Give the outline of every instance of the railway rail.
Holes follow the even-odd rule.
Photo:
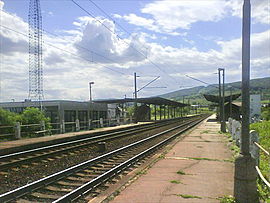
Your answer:
[[[177,126],[156,134],[144,139],[120,148],[87,161],[31,183],[6,193],[0,195],[0,202],[7,202],[15,200],[18,202],[28,201],[41,202],[70,202],[76,199],[80,198],[80,201],[84,201],[85,194],[91,194],[90,196],[94,197],[101,186],[103,185],[114,177],[118,176],[129,168],[134,166],[139,161],[143,159],[185,131],[196,125],[207,117],[205,116],[195,117],[189,120],[183,122]]]
[[[22,164],[28,164],[36,160],[40,161],[49,158],[65,153],[78,150],[78,152],[88,147],[103,141],[107,141],[123,137],[131,136],[137,133],[143,132],[169,125],[179,122],[179,119],[172,119],[174,120],[169,120],[161,122],[140,126],[134,127],[130,129],[126,129],[115,132],[108,133],[87,138],[79,139],[74,141],[70,141],[58,144],[42,147],[37,148],[23,151],[9,154],[0,156],[0,171],[6,170],[12,167],[18,166]]]

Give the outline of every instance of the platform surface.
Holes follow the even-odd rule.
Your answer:
[[[225,135],[219,133],[220,125],[213,121],[214,117],[213,115],[203,122],[195,129],[189,133],[180,141],[166,154],[164,159],[162,159],[152,166],[149,170],[130,185],[111,201],[113,203],[175,203],[179,202],[200,203],[204,202],[208,203],[217,202],[221,202],[218,198],[233,194],[233,187],[234,165],[231,152],[228,146],[227,140]]]

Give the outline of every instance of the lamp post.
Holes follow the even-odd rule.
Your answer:
[[[92,90],[92,84],[93,86],[94,82],[89,82],[89,90],[90,102],[92,102],[92,93],[91,88]]]
[[[259,203],[256,180],[257,178],[257,174],[255,169],[256,163],[255,159],[251,156],[249,151],[250,143],[249,125],[250,109],[250,72],[250,29],[251,13],[251,9],[250,0],[244,0],[243,8],[242,37],[242,119],[241,142],[241,149],[240,156],[236,158],[235,163],[234,188],[234,195],[237,202],[244,203]]]

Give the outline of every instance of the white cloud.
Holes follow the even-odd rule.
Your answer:
[[[191,28],[192,24],[199,22],[216,22],[230,15],[236,16],[242,18],[242,10],[243,0],[220,0],[198,1],[192,1],[184,0],[178,1],[164,0],[161,1],[156,1],[147,4],[141,9],[141,13],[148,17],[139,16],[133,13],[121,16],[118,14],[114,14],[114,17],[126,20],[129,23],[134,25],[143,27],[149,30],[159,33],[165,33],[169,35],[181,35],[181,32],[176,30],[183,29],[187,30]],[[269,0],[251,0],[252,16],[256,24],[258,22],[266,24],[270,24],[270,5]]]
[[[178,1],[164,0],[162,1],[157,1],[150,3],[146,4],[141,10],[142,13],[149,16],[150,14],[151,18],[142,17],[137,15],[133,13],[126,15],[120,16],[119,14],[115,14],[114,17],[123,19],[130,23],[134,25],[143,27],[149,30],[154,31],[160,33],[165,33],[171,35],[183,35],[183,33],[175,30],[180,29],[190,29],[192,24],[201,21],[207,22],[210,21],[217,21],[221,19],[225,16],[226,12],[226,7],[225,0],[217,1],[192,1],[184,0]]]
[[[43,55],[44,57],[44,90],[46,99],[63,99],[84,100],[88,100],[88,81],[95,81],[93,88],[93,94],[94,98],[103,98],[122,97],[126,94],[131,98],[133,89],[133,80],[132,76],[133,72],[138,72],[141,76],[138,80],[139,87],[151,80],[142,76],[149,75],[161,76],[160,80],[156,81],[154,86],[166,86],[168,89],[154,89],[141,91],[139,96],[146,96],[155,95],[170,91],[178,87],[178,82],[184,85],[186,84],[201,85],[185,77],[184,74],[192,75],[206,81],[215,82],[216,76],[212,73],[216,72],[218,67],[225,67],[228,78],[231,81],[240,79],[241,68],[241,39],[223,40],[217,40],[220,50],[199,51],[196,47],[190,48],[185,47],[181,48],[177,48],[163,45],[157,40],[151,43],[147,40],[156,38],[156,35],[151,35],[148,33],[133,34],[130,38],[119,40],[112,32],[116,32],[114,23],[107,19],[99,18],[108,28],[113,31],[111,32],[93,19],[88,17],[81,17],[73,24],[77,27],[73,30],[65,30],[61,31],[61,37],[57,37],[44,34],[43,38],[45,42]],[[28,49],[24,52],[22,48],[28,43],[28,38],[7,30],[1,29],[0,36],[12,45],[9,47],[3,47],[1,55],[1,70],[2,86],[1,101],[5,100],[9,101],[14,98],[20,100],[27,97],[28,83]],[[270,69],[269,30],[267,31],[253,34],[251,40],[251,69],[252,77],[264,77],[270,75]],[[13,19],[2,13],[2,24],[15,30],[21,29],[24,33],[28,33],[28,26],[18,17],[13,17]],[[92,57],[89,51],[80,49],[77,45],[79,45],[103,55],[118,62],[118,65],[94,54],[92,59],[102,64],[92,63],[81,58],[86,58],[91,61]],[[146,55],[164,71],[161,71],[138,53],[133,47],[143,50],[144,45],[147,49]],[[110,68],[130,75],[122,75],[107,69],[103,67],[104,64]],[[213,15],[213,20],[218,19],[218,16]],[[73,53],[69,55],[66,51]],[[169,36],[162,36],[166,39]],[[48,43],[53,45],[54,47],[48,45]],[[170,78],[175,78],[176,82]]]
[[[88,58],[97,62],[106,63],[112,63],[112,61],[117,61],[118,63],[137,62],[142,61],[145,59],[144,55],[147,55],[147,49],[143,48],[141,44],[144,44],[144,37],[139,35],[134,34],[128,39],[119,39],[116,34],[115,26],[113,22],[107,19],[99,19],[104,25],[92,18],[86,17],[78,18],[79,22],[74,23],[82,32],[82,34],[75,43],[75,45],[78,49],[80,54],[84,57]],[[95,50],[93,51],[99,54],[99,55],[92,53],[88,50]],[[109,60],[101,56],[109,57]],[[83,50],[80,47],[87,48]]]
[[[270,24],[270,4],[269,0],[251,0],[251,17],[254,18],[255,22],[255,23]],[[229,0],[227,3],[227,5],[231,10],[233,16],[236,16],[242,18],[242,11],[243,1],[241,0]]]
[[[200,21],[217,21],[224,17],[225,13],[224,6],[224,1],[189,1],[185,0],[181,1],[175,1],[166,0],[162,1],[158,1],[151,3],[147,4],[141,11],[146,14],[151,14],[156,22],[162,29],[167,31],[171,31],[175,30],[179,28],[185,29],[189,29],[192,23]]]
[[[0,9],[2,10],[4,6],[4,2],[0,0]]]

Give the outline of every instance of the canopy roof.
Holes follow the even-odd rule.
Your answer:
[[[137,102],[140,103],[148,104],[161,105],[167,105],[175,107],[181,107],[190,106],[187,104],[185,104],[178,102],[170,100],[160,97],[149,97],[147,98],[137,98]],[[123,99],[114,99],[96,100],[92,101],[95,103],[105,103],[109,104],[116,103],[120,103],[135,102],[135,99],[131,98],[127,98]]]
[[[218,103],[219,103],[219,96],[211,95],[204,94],[203,96],[204,96],[206,100],[211,102]],[[230,102],[230,98],[232,97],[232,101],[235,100],[241,96],[241,94],[235,94],[233,95],[224,97],[224,102],[227,103],[225,102]]]

